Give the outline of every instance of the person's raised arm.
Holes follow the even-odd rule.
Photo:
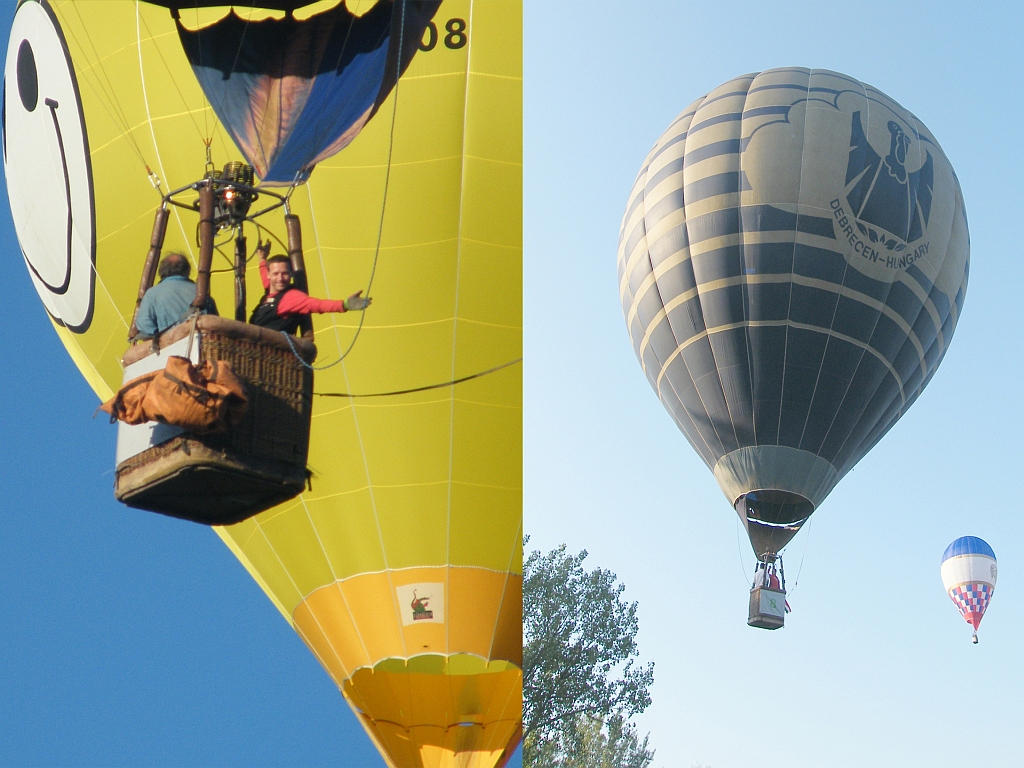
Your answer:
[[[269,273],[267,265],[267,260],[271,246],[271,242],[269,238],[267,242],[263,243],[259,239],[254,254],[259,256],[259,271],[262,284],[265,290],[269,289]]]

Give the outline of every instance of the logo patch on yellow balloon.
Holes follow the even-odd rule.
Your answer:
[[[396,587],[396,593],[402,617],[402,621],[405,626],[422,623],[444,623],[444,583],[415,583]]]

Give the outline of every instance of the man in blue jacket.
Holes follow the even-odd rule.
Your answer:
[[[196,284],[189,279],[191,267],[185,256],[179,253],[170,253],[160,261],[158,271],[161,281],[148,290],[141,301],[136,319],[136,327],[141,338],[151,338],[178,324],[185,319],[196,296]],[[214,301],[211,296],[200,312],[218,315],[217,309]]]

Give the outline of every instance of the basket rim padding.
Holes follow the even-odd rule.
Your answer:
[[[295,350],[305,363],[312,364],[317,356],[317,348],[314,342],[294,336],[289,340],[284,333],[259,326],[213,315],[204,314],[199,316],[196,325],[197,330],[220,334],[226,337],[260,343],[288,351]],[[145,340],[133,344],[121,358],[122,367],[126,367],[150,355],[152,350],[152,340]],[[158,336],[160,348],[164,348],[175,342],[188,336],[191,331],[192,323],[188,321],[174,326]]]

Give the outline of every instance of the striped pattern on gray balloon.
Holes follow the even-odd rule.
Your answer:
[[[928,384],[948,347],[964,301],[969,272],[969,237],[962,195],[955,173],[935,138],[915,116],[878,90],[834,71],[782,68],[735,78],[694,102],[676,118],[646,157],[630,196],[620,231],[618,267],[622,305],[632,343],[649,382],[686,437],[716,475],[731,504],[748,491],[777,488],[801,494],[817,507],[839,479],[889,430]]]

